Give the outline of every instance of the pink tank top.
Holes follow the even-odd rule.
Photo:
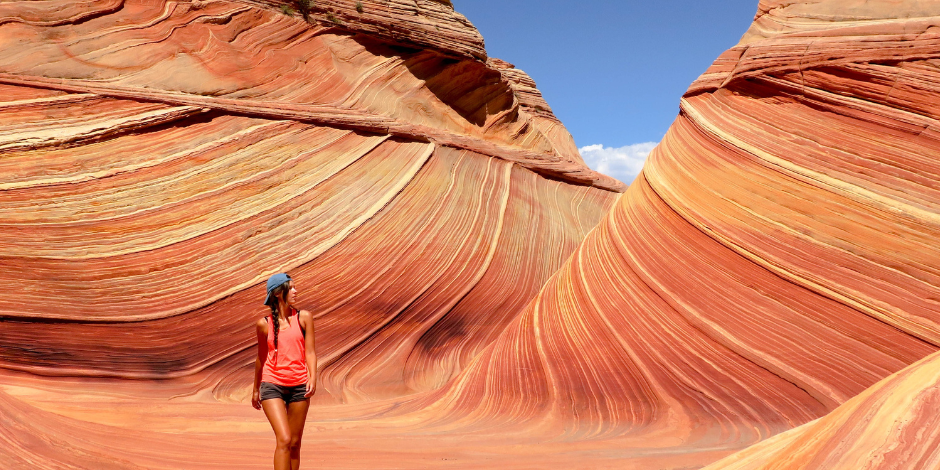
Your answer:
[[[289,328],[280,330],[278,337],[278,350],[274,349],[274,327],[272,317],[267,317],[269,333],[267,338],[268,348],[268,354],[263,367],[261,381],[284,386],[295,386],[307,383],[308,373],[305,360],[305,341],[299,320],[299,314],[295,309],[293,314],[289,318]]]

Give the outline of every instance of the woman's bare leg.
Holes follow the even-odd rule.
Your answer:
[[[309,406],[309,400],[303,400],[301,401],[293,402],[288,405],[287,410],[288,423],[291,435],[290,458],[291,470],[299,470],[300,466],[300,454],[301,442],[306,418]]]
[[[276,447],[274,457],[274,470],[291,470],[291,454],[290,450],[292,438],[292,434],[289,423],[287,409],[283,400],[279,398],[272,398],[261,402],[262,408],[274,431],[276,439]]]

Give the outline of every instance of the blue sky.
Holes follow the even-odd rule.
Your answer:
[[[679,98],[693,80],[705,70],[720,53],[737,43],[750,24],[756,11],[758,0],[706,0],[604,1],[578,2],[570,0],[453,0],[456,10],[468,17],[484,36],[488,55],[511,62],[532,76],[555,113],[571,132],[589,165],[629,183],[635,175],[651,144],[660,140],[677,114]]]

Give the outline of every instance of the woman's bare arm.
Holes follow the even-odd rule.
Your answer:
[[[302,310],[299,316],[301,324],[304,328],[305,344],[305,355],[308,373],[307,390],[304,397],[309,397],[315,394],[318,374],[317,369],[317,358],[315,350],[315,344],[314,323],[310,311]]]
[[[256,323],[256,330],[258,346],[257,351],[258,353],[255,360],[254,382],[252,396],[252,406],[256,409],[261,409],[260,398],[260,387],[263,365],[267,357],[268,351],[267,337],[268,335],[268,325],[266,320],[263,318]]]

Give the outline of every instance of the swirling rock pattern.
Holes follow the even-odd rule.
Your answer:
[[[6,41],[15,43],[0,60],[5,98],[1,105],[3,241],[6,272],[0,284],[20,294],[3,298],[0,310],[11,324],[45,321],[43,329],[12,328],[0,353],[6,366],[38,373],[155,378],[190,374],[246,347],[245,338],[220,343],[199,338],[243,331],[245,316],[223,312],[253,312],[264,276],[283,269],[309,270],[323,322],[345,332],[325,335],[325,354],[351,348],[422,308],[441,313],[464,308],[456,303],[501,268],[526,277],[515,292],[486,296],[517,311],[607,209],[622,184],[584,168],[572,144],[555,147],[561,127],[545,106],[536,117],[529,99],[518,99],[505,62],[498,68],[429,49],[413,49],[332,27],[312,25],[273,8],[235,2],[182,3],[176,2],[94,2],[68,7],[50,2],[7,4]],[[122,335],[130,321],[138,334],[162,338],[158,345],[143,346],[127,339],[89,344],[85,338]],[[549,244],[524,248],[509,249],[529,237]],[[14,346],[28,339],[36,345],[24,351]],[[140,347],[160,349],[143,354]]]
[[[793,430],[778,435],[707,467],[708,470],[869,468],[874,469],[928,469],[940,466],[940,439],[936,409],[940,394],[940,355],[933,354],[872,386],[824,417]]]
[[[278,2],[85,0],[0,3],[0,302],[0,468],[258,468],[270,461],[271,431],[261,415],[247,406],[253,349],[252,329],[267,274],[287,269],[301,286],[300,304],[316,313],[321,380],[304,439],[305,462],[325,468],[699,468],[707,464],[771,469],[799,447],[796,462],[850,462],[877,454],[886,468],[913,468],[933,457],[926,408],[934,402],[935,356],[904,369],[940,348],[937,97],[940,11],[930,2],[761,2],[752,28],[696,81],[681,100],[681,113],[631,188],[584,167],[574,143],[526,74],[485,54],[478,32],[445,1],[317,1],[305,17]],[[844,433],[871,436],[853,447],[834,446]],[[878,424],[899,419],[906,425],[884,432]],[[903,448],[913,460],[893,458]]]
[[[439,388],[498,336],[612,205],[624,184],[585,168],[572,140],[525,74],[506,62],[486,59],[478,32],[445,2],[364,2],[361,25],[344,20],[355,4],[319,2],[306,20],[275,3],[234,2],[88,1],[84,2],[6,2],[0,5],[0,134],[0,284],[11,293],[0,301],[0,366],[3,370],[1,468],[104,468],[255,467],[270,459],[269,432],[257,413],[244,411],[254,347],[251,324],[266,312],[259,304],[267,274],[288,270],[301,286],[301,305],[316,312],[322,383],[317,399],[323,410],[341,403],[344,410]],[[229,442],[207,451],[208,442]]]
[[[937,232],[938,201],[936,91],[940,38],[935,32],[939,11],[917,1],[898,9],[897,2],[860,2],[856,9],[841,2],[762,2],[755,23],[739,45],[723,55],[683,96],[680,116],[650,157],[641,176],[504,334],[441,394],[441,403],[461,403],[446,409],[452,421],[486,432],[508,429],[562,440],[601,441],[642,454],[686,452],[688,466],[708,463],[697,450],[746,445],[838,410],[783,446],[761,453],[762,468],[863,468],[848,463],[895,448],[913,451],[912,461],[884,456],[877,468],[926,468],[916,459],[932,459],[930,421],[916,417],[930,401],[936,378],[929,369],[884,404],[889,410],[870,405],[848,405],[859,414],[904,412],[902,429],[876,433],[851,449],[836,444],[861,429],[848,423],[835,432],[843,404],[857,396],[893,393],[869,386],[937,350],[940,319]],[[789,452],[813,440],[800,462],[815,462],[805,467],[791,462]]]

